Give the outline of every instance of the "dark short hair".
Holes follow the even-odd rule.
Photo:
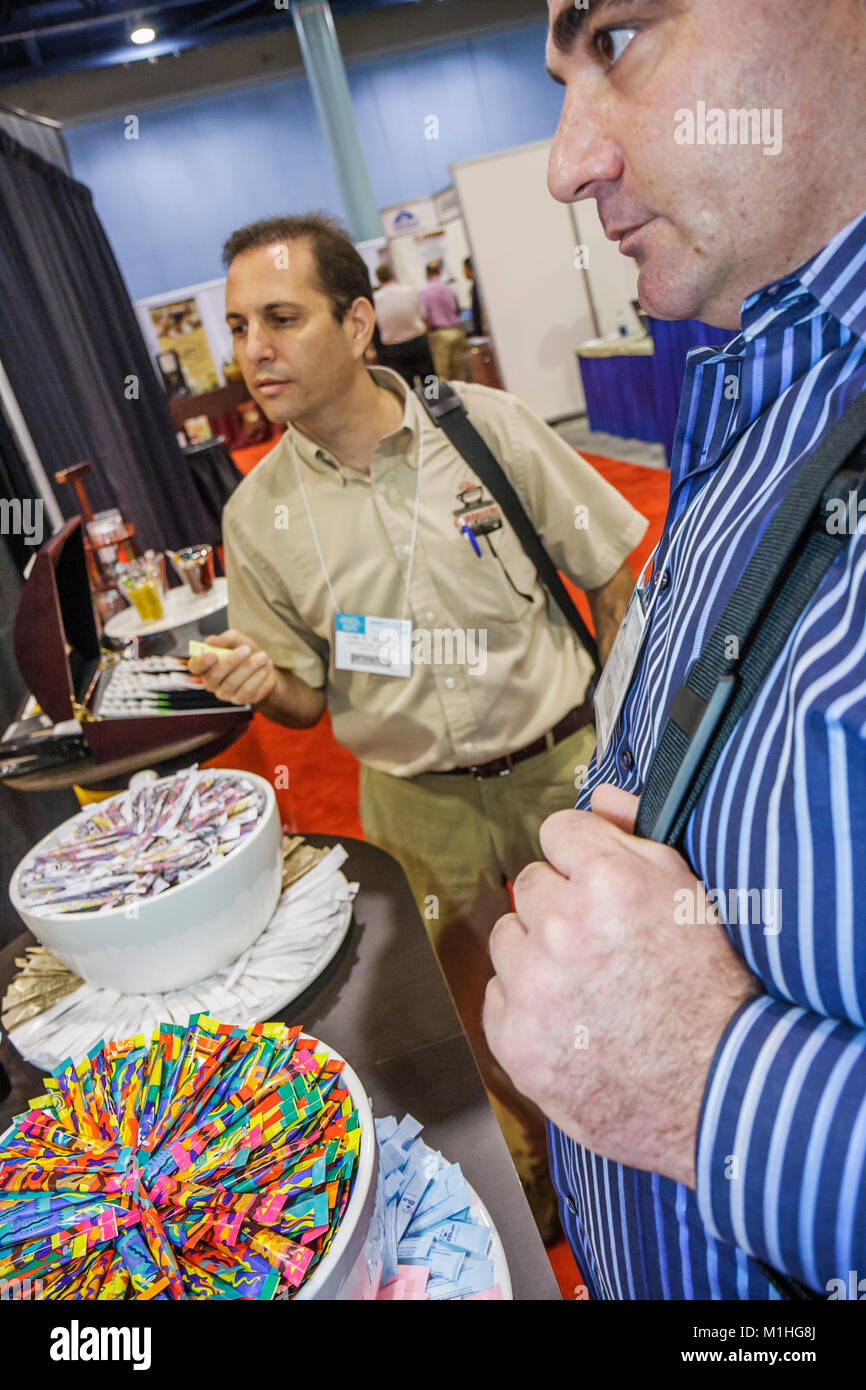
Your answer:
[[[254,222],[232,233],[223,247],[223,261],[227,268],[237,256],[249,251],[277,244],[305,240],[311,247],[316,268],[317,287],[329,300],[333,316],[338,323],[342,322],[351,306],[358,298],[365,298],[374,303],[368,268],[345,230],[336,219],[320,211],[304,215],[275,217]]]
[[[431,261],[427,263],[426,270],[427,277],[432,277],[441,273],[442,267],[442,261]]]
[[[395,277],[394,271],[390,265],[384,263],[377,266],[376,271],[377,276],[381,284],[390,283]]]
[[[474,270],[472,255],[465,257],[463,264],[465,269]]]

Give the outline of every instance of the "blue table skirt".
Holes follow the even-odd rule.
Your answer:
[[[687,353],[693,348],[705,344],[721,347],[732,335],[729,331],[711,327],[698,321],[667,322],[650,318],[650,326],[655,348],[654,356],[613,356],[609,358],[578,358],[591,429],[651,443],[663,443],[669,462],[672,454]]]
[[[655,356],[619,356],[578,358],[586,399],[591,430],[656,443],[662,442],[657,416],[655,400],[656,392],[654,366]]]

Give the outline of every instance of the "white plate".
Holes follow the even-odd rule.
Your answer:
[[[334,939],[326,944],[322,954],[313,965],[309,973],[300,984],[290,986],[287,991],[268,1002],[261,1012],[257,1012],[249,1022],[266,1022],[279,1013],[311,987],[336,956],[343,944],[351,927],[353,912],[349,912],[345,926],[340,931],[333,934]]]
[[[111,617],[106,623],[104,629],[107,636],[117,639],[156,634],[185,624],[197,622],[227,606],[227,579],[218,576],[214,581],[211,589],[206,594],[196,595],[185,585],[167,590],[163,597],[163,614],[161,618],[148,621],[142,620],[134,606],[129,606]]]

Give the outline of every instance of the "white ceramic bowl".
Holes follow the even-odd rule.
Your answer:
[[[361,1132],[358,1162],[352,1192],[342,1220],[328,1252],[309,1279],[294,1297],[294,1301],[371,1301],[377,1298],[380,1285],[384,1244],[384,1200],[379,1178],[378,1149],[372,1111],[364,1087],[351,1067],[345,1064],[340,1078],[348,1090],[357,1111]],[[330,1056],[343,1060],[338,1053],[323,1044]]]
[[[189,986],[230,965],[258,938],[274,913],[281,891],[281,828],[274,790],[266,780],[247,772],[231,771],[251,782],[265,796],[265,809],[257,825],[230,854],[192,878],[136,905],[136,910],[121,908],[100,912],[36,915],[21,902],[20,878],[33,856],[69,834],[74,822],[91,817],[95,808],[90,806],[43,838],[21,861],[12,876],[9,892],[13,906],[37,939],[89,984],[123,993],[160,993]]]

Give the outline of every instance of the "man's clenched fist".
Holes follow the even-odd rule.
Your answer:
[[[546,819],[540,835],[547,862],[529,865],[514,883],[515,912],[499,920],[490,938],[490,951],[496,973],[487,988],[482,1019],[490,1048],[516,1084],[567,1134],[600,1155],[695,1186],[695,1153],[699,1115],[710,1064],[723,1031],[737,1008],[761,989],[719,925],[684,926],[677,923],[676,906],[683,889],[696,895],[696,922],[707,921],[703,886],[675,849],[633,837],[637,798],[605,785],[593,793],[593,814],[565,810]]]

